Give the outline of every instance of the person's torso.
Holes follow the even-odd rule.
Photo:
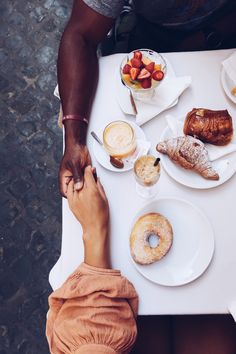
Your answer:
[[[168,27],[174,27],[193,28],[197,26],[203,22],[213,14],[225,4],[229,1],[226,0],[134,0],[135,12],[151,22],[162,25]]]

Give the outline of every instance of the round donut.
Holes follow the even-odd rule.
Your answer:
[[[167,253],[172,245],[173,239],[173,232],[172,227],[170,223],[165,217],[158,213],[149,213],[140,217],[135,223],[132,229],[130,237],[130,246],[131,254],[135,262],[143,265],[152,263],[158,261],[164,257]],[[157,235],[159,241],[158,245],[154,248],[151,247],[148,240],[151,235]]]

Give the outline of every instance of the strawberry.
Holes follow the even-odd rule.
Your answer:
[[[135,51],[134,54],[134,58],[141,60],[142,58],[142,53],[139,51]]]
[[[131,66],[129,64],[125,64],[122,71],[124,75],[125,74],[129,74],[130,72]]]
[[[164,76],[164,72],[160,70],[156,70],[158,71],[154,71],[152,74],[152,78],[157,81],[161,81],[162,80]]]
[[[145,69],[151,73],[154,71],[155,64],[156,63],[153,62],[149,63],[149,64],[145,66]]]
[[[147,89],[151,87],[151,78],[147,78],[143,80],[142,79],[141,84],[142,88]]]
[[[144,68],[144,70],[143,68],[137,78],[138,80],[142,80],[150,77],[151,76],[150,72],[145,69],[147,68]]]
[[[132,80],[136,80],[136,79],[138,76],[140,72],[140,69],[138,68],[132,67],[130,70],[130,75]]]
[[[132,67],[136,68],[140,68],[142,65],[142,61],[141,60],[136,58],[132,58],[131,61],[131,63]]]

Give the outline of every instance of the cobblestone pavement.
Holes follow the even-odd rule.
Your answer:
[[[57,126],[58,102],[52,95],[56,82],[56,62],[59,40],[71,7],[71,1],[53,0],[36,0],[32,1],[13,0],[0,3],[0,87],[1,95],[0,106],[1,114],[0,137],[0,193],[1,197],[0,218],[0,328],[0,354],[45,354],[49,353],[45,337],[45,317],[47,310],[47,299],[51,290],[48,281],[48,273],[58,258],[60,249],[61,235],[61,199],[58,192],[57,181],[57,173],[62,150],[62,132]]]

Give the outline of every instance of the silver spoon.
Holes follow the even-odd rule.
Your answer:
[[[137,108],[134,100],[133,95],[130,88],[127,87],[124,82],[122,78],[121,77],[121,81],[124,86],[129,90],[130,100],[131,104],[135,114],[136,116],[138,113]]]
[[[118,158],[114,157],[110,155],[109,154],[110,159],[110,163],[116,168],[122,169],[124,166],[124,164],[122,160]],[[94,139],[104,148],[104,146],[102,142],[94,131],[91,131],[91,134]]]

